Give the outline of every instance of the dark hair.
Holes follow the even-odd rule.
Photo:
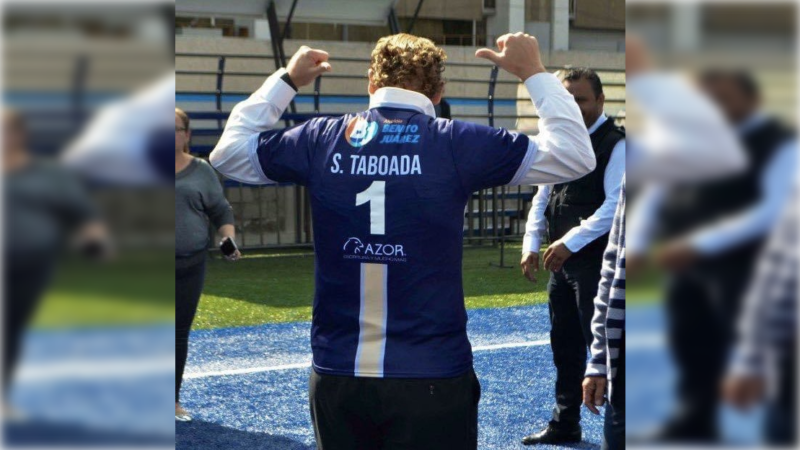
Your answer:
[[[190,119],[187,113],[181,109],[176,107],[175,112],[182,122],[187,132],[190,130]],[[187,142],[183,151],[186,153],[190,153],[189,147],[189,143]]]
[[[595,71],[591,69],[583,67],[577,68],[567,68],[563,69],[558,72],[559,78],[562,82],[567,81],[577,81],[581,79],[585,79],[589,82],[596,97],[599,97],[603,92],[603,88],[601,80]]]
[[[700,80],[702,84],[708,84],[723,80],[728,80],[733,81],[744,94],[751,98],[756,98],[760,96],[760,89],[758,83],[749,71],[736,69],[732,70],[728,69],[708,69],[701,73]]]

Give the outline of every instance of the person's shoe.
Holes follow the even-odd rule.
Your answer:
[[[582,439],[582,431],[580,426],[568,429],[560,429],[555,427],[550,423],[544,430],[527,436],[522,439],[522,445],[554,444],[580,443]]]
[[[192,418],[189,412],[184,409],[183,407],[176,403],[175,410],[175,417],[176,421],[184,422],[188,422],[192,421]]]
[[[710,430],[705,428],[701,429],[691,426],[682,424],[680,421],[671,421],[659,427],[647,431],[643,433],[635,434],[626,438],[626,441],[632,445],[637,445],[641,446],[648,445],[681,444],[696,445],[712,445],[719,442],[719,437],[715,430]]]

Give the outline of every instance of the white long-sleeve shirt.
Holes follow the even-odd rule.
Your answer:
[[[145,88],[126,97],[103,106],[62,154],[61,159],[65,165],[93,180],[114,185],[141,186],[156,185],[171,181],[165,178],[162,167],[158,166],[160,152],[167,152],[171,150],[158,146],[171,131],[163,129],[174,112],[175,73],[170,72]],[[167,160],[171,169],[171,156]]]
[[[581,221],[580,225],[573,228],[568,232],[561,239],[570,251],[577,252],[590,243],[610,231],[619,198],[622,182],[625,172],[625,152],[626,146],[624,138],[618,142],[612,150],[609,161],[604,173],[604,181],[605,199],[601,206],[589,217]],[[543,235],[546,229],[546,222],[545,213],[552,190],[552,185],[539,185],[529,213],[523,244],[522,252],[539,252]],[[590,135],[608,119],[604,112],[588,130]]]
[[[516,175],[509,184],[522,185],[565,182],[579,178],[594,169],[596,163],[589,136],[573,97],[553,74],[541,73],[530,77],[524,83],[539,114],[539,135],[531,136],[527,154]],[[263,174],[257,160],[258,135],[274,126],[296,93],[281,77],[286,71],[281,69],[269,77],[260,88],[247,99],[236,105],[231,113],[222,136],[210,156],[211,164],[223,174],[237,181],[255,184],[267,184],[273,182]],[[412,91],[395,88],[380,88],[370,98],[370,108],[389,106],[415,109],[435,118],[434,106],[426,96]]]
[[[717,107],[682,76],[673,73],[649,72],[630,77],[626,85],[628,100],[637,110],[630,120],[641,119],[641,128],[633,127],[628,130],[627,136],[629,144],[627,159],[628,184],[633,185],[640,183],[654,183],[692,182],[726,175],[745,169],[747,160],[735,130],[728,124]]]

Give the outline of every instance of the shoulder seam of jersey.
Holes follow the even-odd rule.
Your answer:
[[[521,179],[526,175],[529,170],[533,160],[534,156],[538,150],[536,143],[529,136],[525,135],[528,140],[528,147],[525,155],[517,171],[511,180],[508,184],[510,185],[514,185],[518,184]]]
[[[257,134],[255,134],[248,139],[248,154],[251,165],[253,165],[256,172],[261,178],[262,176],[262,181],[268,183],[273,181],[267,177],[262,168],[258,156],[258,142],[260,138],[260,133]]]

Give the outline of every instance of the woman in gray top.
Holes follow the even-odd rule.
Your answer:
[[[234,218],[232,210],[224,195],[222,187],[214,170],[203,160],[192,156],[189,152],[189,142],[191,135],[189,128],[189,119],[185,112],[176,107],[175,122],[175,237],[176,261],[176,385],[175,412],[176,420],[190,421],[192,416],[180,406],[179,394],[188,351],[188,337],[203,288],[206,256],[209,245],[209,221],[223,238],[235,239]],[[227,260],[235,261],[241,256],[238,250]]]
[[[52,161],[47,161],[29,150],[27,123],[20,113],[4,108],[2,116],[2,145],[3,225],[3,319],[2,326],[3,346],[3,413],[7,419],[17,415],[10,403],[9,390],[22,347],[24,333],[53,277],[60,254],[70,244],[88,257],[101,260],[111,256],[108,234],[98,211],[80,180],[74,173]]]

